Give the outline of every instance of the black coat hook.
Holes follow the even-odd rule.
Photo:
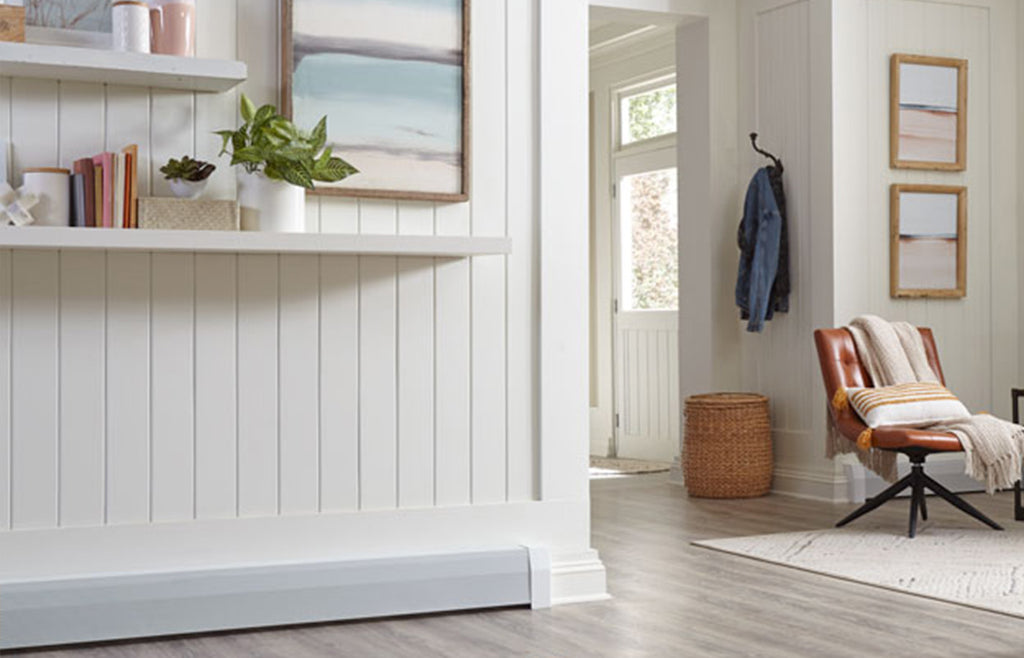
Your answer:
[[[774,155],[760,148],[757,144],[758,133],[752,131],[749,135],[753,149],[760,154],[771,159],[773,163],[778,169],[781,174],[783,167],[782,162]]]

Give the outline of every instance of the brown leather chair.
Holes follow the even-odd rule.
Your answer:
[[[961,443],[953,434],[888,426],[874,428],[871,434],[872,447],[906,454],[911,463],[911,472],[836,524],[838,528],[875,509],[906,489],[911,488],[911,502],[909,526],[909,537],[915,537],[918,512],[923,520],[927,519],[925,488],[930,490],[959,509],[997,530],[1003,530],[1000,526],[958,496],[924,473],[924,461],[929,454],[940,452],[957,452],[963,450]],[[872,387],[871,379],[859,360],[854,341],[848,329],[816,329],[814,336],[828,401],[831,401],[839,387]],[[851,406],[839,410],[829,403],[829,409],[840,433],[846,438],[855,442],[860,434],[867,428]],[[938,378],[944,383],[944,378],[931,329],[919,328],[930,365]]]

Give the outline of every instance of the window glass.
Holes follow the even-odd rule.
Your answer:
[[[678,303],[678,261],[677,257],[678,231],[677,219],[678,215],[677,169],[671,168],[623,177],[621,198],[622,264],[624,310],[675,309]]]
[[[676,132],[676,85],[672,84],[621,97],[620,120],[622,126],[621,143],[623,145]]]

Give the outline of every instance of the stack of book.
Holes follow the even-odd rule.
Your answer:
[[[79,227],[138,228],[137,202],[138,198],[138,146],[133,144],[125,148],[120,153],[105,152],[92,157],[83,158],[74,162],[71,183],[71,225]]]

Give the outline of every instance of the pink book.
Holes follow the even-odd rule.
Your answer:
[[[103,210],[101,223],[97,217],[96,225],[108,228],[112,227],[113,223],[114,163],[114,154],[109,152],[105,152],[93,157],[94,166],[102,168],[102,186],[103,196],[102,206]]]

